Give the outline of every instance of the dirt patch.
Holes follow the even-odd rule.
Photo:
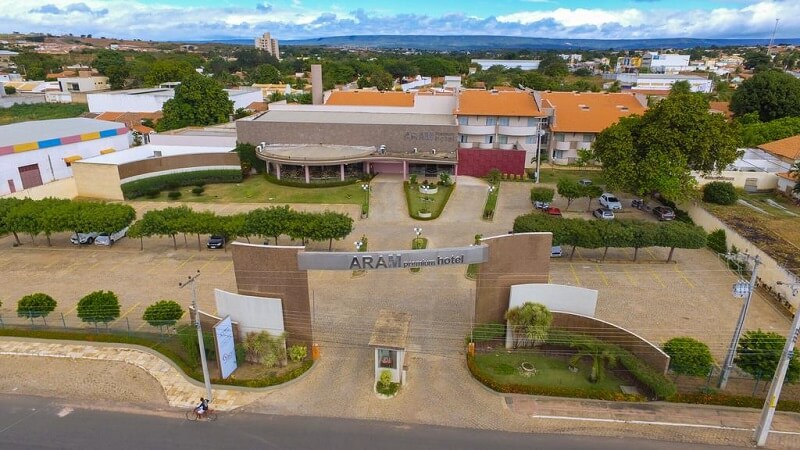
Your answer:
[[[84,400],[111,401],[159,406],[168,404],[163,389],[156,379],[138,367],[123,362],[29,356],[16,356],[2,355],[0,359],[0,392],[62,398],[78,398]]]

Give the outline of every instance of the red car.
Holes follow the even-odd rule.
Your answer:
[[[562,215],[560,209],[555,207],[550,207],[545,210],[545,213],[552,216],[562,217]]]

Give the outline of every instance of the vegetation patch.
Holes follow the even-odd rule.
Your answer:
[[[126,199],[133,199],[144,196],[151,196],[157,191],[168,190],[173,191],[179,187],[192,186],[196,186],[200,183],[237,183],[242,181],[242,175],[240,170],[198,170],[200,171],[183,172],[152,177],[121,184],[121,189]]]
[[[404,182],[403,186],[406,196],[409,214],[413,218],[419,220],[432,220],[439,217],[455,187],[454,185],[447,185],[425,184],[426,182],[418,184],[412,184],[408,182]],[[422,186],[433,186],[437,188],[436,194],[424,194],[418,189]]]
[[[496,208],[500,190],[500,184],[489,186],[487,198],[484,208],[482,218],[485,220],[491,220],[493,219]]]
[[[88,105],[75,103],[66,104],[58,103],[41,103],[37,104],[15,104],[7,108],[0,108],[0,125],[4,125],[35,120],[44,120],[70,118],[78,117],[82,114],[88,112]]]

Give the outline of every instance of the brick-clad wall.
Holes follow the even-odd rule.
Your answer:
[[[144,174],[163,171],[187,168],[198,167],[229,166],[239,166],[240,162],[238,154],[234,152],[226,152],[224,153],[205,153],[178,155],[150,158],[119,165],[119,176],[121,180],[131,177]]]
[[[475,149],[462,149],[458,149],[458,174],[479,177],[486,176],[492,168],[497,168],[503,173],[524,175],[525,159],[526,152],[521,150]]]
[[[629,331],[606,322],[586,316],[563,312],[554,312],[551,327],[557,329],[562,329],[591,336],[606,342],[617,345],[630,352],[653,368],[665,374],[669,366],[670,357],[661,351],[658,347]]]

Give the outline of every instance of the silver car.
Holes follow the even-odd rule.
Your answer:
[[[613,211],[607,208],[599,208],[595,210],[594,209],[593,215],[597,218],[603,220],[612,220],[616,217],[615,216]]]

